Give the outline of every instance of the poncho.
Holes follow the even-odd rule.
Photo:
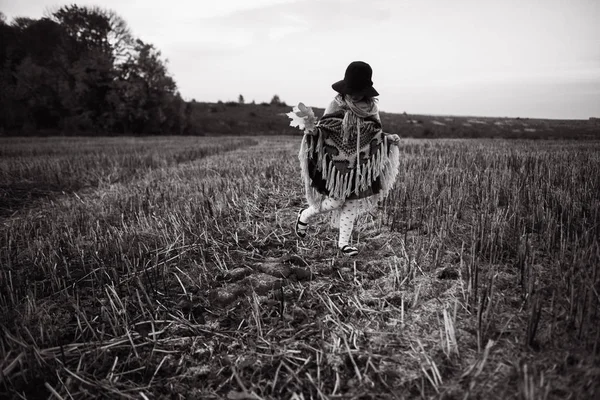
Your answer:
[[[338,97],[327,109],[313,131],[304,135],[299,154],[301,173],[304,182],[306,198],[310,206],[319,207],[325,196],[340,200],[358,200],[359,212],[368,211],[387,195],[395,182],[399,168],[399,147],[387,139],[388,134],[383,132],[375,103],[368,111]]]

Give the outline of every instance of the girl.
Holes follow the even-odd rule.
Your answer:
[[[298,237],[306,238],[308,226],[315,216],[328,212],[334,212],[334,220],[339,221],[339,231],[338,248],[344,255],[355,256],[359,250],[349,244],[355,219],[360,214],[373,208],[377,202],[385,197],[394,184],[399,168],[399,135],[391,135],[383,132],[375,96],[380,95],[373,87],[371,67],[366,62],[354,61],[348,66],[343,80],[334,83],[332,87],[338,94],[325,110],[324,114],[312,132],[305,133],[300,149],[299,156],[308,207],[299,211],[294,229]]]

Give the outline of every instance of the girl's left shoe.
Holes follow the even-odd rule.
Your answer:
[[[308,228],[308,224],[301,221],[300,218],[302,214],[302,212],[306,209],[302,209],[298,212],[297,219],[295,225],[295,232],[298,237],[302,239],[306,237],[306,232]]]

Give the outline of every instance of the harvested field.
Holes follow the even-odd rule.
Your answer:
[[[595,398],[600,392],[600,142],[481,139],[402,139],[401,171],[394,190],[374,214],[361,216],[353,233],[360,255],[351,259],[340,257],[335,246],[337,231],[324,219],[309,228],[309,237],[299,241],[292,230],[296,214],[304,202],[297,158],[299,137],[39,138],[0,138],[0,398],[223,398],[236,399],[437,398],[534,399]]]

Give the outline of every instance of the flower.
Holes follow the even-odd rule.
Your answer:
[[[309,133],[313,131],[315,127],[317,119],[312,109],[301,102],[297,106],[293,107],[293,111],[286,114],[291,120],[290,126],[299,128],[304,130],[304,133]]]

